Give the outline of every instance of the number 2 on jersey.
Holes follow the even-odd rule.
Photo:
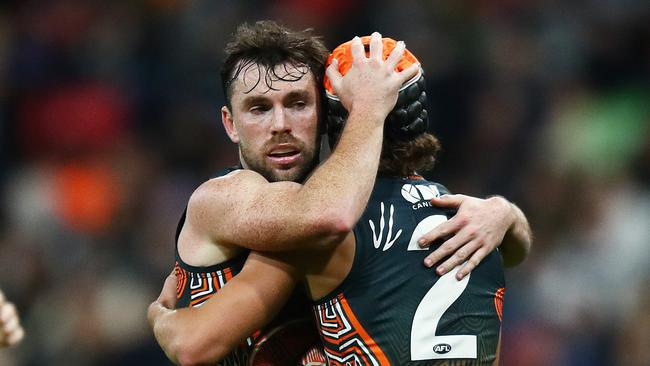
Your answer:
[[[418,306],[413,319],[411,331],[411,361],[436,359],[477,358],[477,335],[436,335],[436,330],[443,315],[448,309],[461,295],[468,285],[471,274],[458,281],[455,276],[461,266],[458,266],[440,278],[425,295]],[[446,216],[434,215],[426,218],[418,224],[410,243],[408,250],[417,250],[416,241],[424,233],[434,228],[446,220]]]

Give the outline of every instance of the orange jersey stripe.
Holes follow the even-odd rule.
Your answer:
[[[175,268],[175,273],[178,281],[177,283],[177,287],[176,291],[177,293],[177,299],[180,299],[182,297],[187,281],[187,272],[183,269],[179,267],[178,263],[176,263]]]
[[[371,350],[371,351],[377,358],[381,366],[390,365],[390,362],[379,346],[366,331],[357,319],[348,302],[346,298],[341,294],[340,298],[342,307],[349,320],[357,331],[359,335]]]
[[[505,288],[501,287],[503,288],[499,288],[495,294],[494,298],[494,302],[499,321],[502,321],[503,311],[503,304],[504,300]]]
[[[338,317],[336,319],[328,321],[327,333],[321,332],[324,339],[329,342],[336,344],[341,342],[351,336],[355,336],[353,332],[341,335],[340,338],[333,338],[328,335],[329,333],[334,334],[340,334],[342,330],[346,328],[344,321]],[[325,319],[327,318],[325,305],[318,308],[320,315],[319,319]],[[335,321],[336,326],[334,329],[332,325]]]
[[[390,362],[382,350],[361,324],[343,294],[339,295],[326,303],[314,307],[315,312],[328,361],[330,366],[346,366],[350,364],[350,360],[356,360],[364,365],[391,366]]]
[[[200,274],[200,277],[204,280],[202,283],[201,287],[196,289],[191,290],[191,293],[194,294],[205,291],[208,289],[208,285],[205,274]]]
[[[225,277],[225,279],[224,283],[227,282],[233,278],[232,272],[230,268],[227,268],[223,270],[223,273]]]
[[[200,275],[204,280],[202,287],[198,289],[192,290],[191,294],[195,294],[209,289],[208,276],[212,279],[212,288],[211,292],[205,294],[190,301],[190,307],[192,307],[207,300],[209,298],[213,296],[221,287],[218,277],[218,274],[214,272],[206,273],[200,274]]]

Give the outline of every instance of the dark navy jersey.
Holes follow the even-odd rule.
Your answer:
[[[200,306],[221,289],[224,285],[241,271],[250,251],[246,250],[227,261],[217,264],[203,267],[189,265],[181,259],[178,250],[178,239],[186,218],[186,212],[184,212],[179,222],[176,233],[175,270],[178,281],[177,290],[177,308],[192,307]],[[288,302],[267,328],[270,329],[291,319],[310,317],[309,310],[309,301],[303,289],[296,289]],[[255,343],[265,335],[265,330],[260,330],[250,336],[217,365],[224,366],[248,366],[250,353]],[[223,170],[214,177],[223,176],[233,171],[242,168],[234,167]]]
[[[177,288],[177,308],[192,307],[196,307],[200,306],[222,288],[231,279],[240,272],[248,255],[248,251],[225,262],[213,266],[201,267],[191,266],[183,262],[176,251],[176,259],[175,270],[178,281]],[[260,335],[259,330],[249,337],[236,348],[217,365],[224,366],[243,366],[248,365],[248,360],[249,354],[256,340]]]
[[[429,249],[421,249],[416,240],[455,213],[431,206],[430,199],[449,192],[444,186],[416,177],[407,179],[393,178],[378,178],[367,208],[354,230],[356,247],[353,265],[347,277],[331,294],[315,302],[313,306],[329,365],[490,365],[495,359],[500,330],[502,302],[505,283],[500,255],[496,251],[487,256],[473,272],[460,281],[454,279],[458,268],[441,277],[423,265],[423,260],[437,245]]]
[[[202,267],[193,266],[185,263],[180,257],[178,249],[178,240],[186,218],[186,212],[184,212],[179,221],[176,232],[175,243],[175,258],[176,262],[175,267],[178,280],[177,291],[177,308],[200,306],[204,302],[235,275],[240,272],[248,255],[248,251],[241,253],[228,261],[210,266]],[[223,176],[237,169],[238,168],[228,168],[214,176],[217,177]]]
[[[193,266],[186,263],[181,259],[178,250],[178,239],[186,218],[186,212],[184,212],[179,222],[176,232],[175,259],[175,272],[178,280],[177,289],[177,308],[192,307],[200,306],[219,290],[241,270],[248,256],[249,251],[245,251],[225,262],[209,266]],[[224,366],[243,366],[248,365],[248,357],[256,339],[261,332],[257,332],[248,338],[217,365]],[[227,168],[214,177],[224,176],[238,168]]]

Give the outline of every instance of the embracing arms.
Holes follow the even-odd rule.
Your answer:
[[[503,260],[506,267],[513,267],[521,263],[528,255],[530,251],[533,237],[529,223],[521,209],[514,204],[500,197],[496,197],[505,201],[512,211],[512,223],[509,227],[504,237],[500,247]]]
[[[436,264],[446,257],[450,257],[437,267],[436,271],[441,275],[466,261],[462,268],[457,272],[457,278],[461,279],[473,270],[491,251],[500,246],[504,266],[512,267],[522,262],[530,251],[532,240],[532,232],[527,219],[523,212],[515,205],[499,195],[483,199],[457,194],[455,195],[445,195],[432,199],[433,206],[456,208],[458,212],[451,219],[435,228],[420,239],[419,244],[424,247],[439,239],[445,239],[444,243],[431,254],[425,258],[425,265],[430,267]]]
[[[353,66],[345,76],[340,75],[337,62],[333,62],[326,70],[334,89],[349,112],[349,116],[337,147],[329,158],[302,184],[287,182],[270,183],[259,174],[249,170],[238,171],[224,177],[211,180],[200,187],[191,197],[188,208],[188,218],[200,231],[209,233],[210,239],[218,244],[242,246],[257,250],[285,250],[303,247],[307,245],[320,246],[339,242],[350,231],[364,210],[373,187],[383,140],[383,124],[386,117],[395,104],[400,86],[418,72],[419,64],[397,73],[395,67],[403,55],[404,43],[397,45],[387,60],[383,60],[381,36],[376,32],[371,39],[369,56],[367,58],[361,41],[356,37],[352,44]]]
[[[281,259],[278,254],[252,252],[242,271],[199,308],[174,310],[176,282],[173,273],[167,280],[160,296],[149,308],[149,319],[158,342],[170,359],[183,365],[196,365],[213,363],[221,359],[241,341],[270,321],[281,306],[285,303],[296,283],[303,276],[290,263],[295,263],[301,255],[283,254]],[[454,195],[434,200],[435,205],[458,208],[457,215],[425,235],[425,240],[451,236],[447,242],[430,255],[436,262],[455,252],[443,265],[450,269],[466,260],[468,255],[472,258],[462,269],[468,273],[491,251],[503,241],[501,247],[505,262],[522,261],[530,246],[531,236],[527,220],[518,208],[499,196],[484,200],[466,196]],[[506,253],[513,247],[515,256]]]
[[[159,298],[150,305],[148,311],[148,319],[159,344],[170,360],[179,365],[211,365],[222,359],[239,344],[256,331],[260,329],[272,319],[289,297],[298,280],[296,271],[283,261],[253,252],[249,257],[241,272],[200,307],[172,310],[176,302],[176,276],[172,272],[167,278]]]

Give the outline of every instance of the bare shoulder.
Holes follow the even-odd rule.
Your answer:
[[[299,183],[287,181],[270,182],[260,174],[254,171],[246,169],[240,169],[223,176],[211,179],[205,182],[195,190],[191,199],[209,200],[217,194],[228,197],[243,195],[247,197],[253,197],[255,193],[262,192],[266,193],[281,192],[287,190],[296,190],[303,186]]]
[[[298,190],[302,185],[292,182],[275,182],[271,183],[258,173],[247,169],[240,169],[220,177],[211,179],[203,183],[193,192],[188,203],[188,217],[192,216],[198,222],[202,222],[209,217],[209,222],[213,224],[221,217],[232,217],[234,212],[240,212],[257,205],[264,201],[272,200],[275,193],[285,193]]]
[[[229,187],[230,185],[250,182],[251,183],[268,183],[268,181],[260,174],[252,170],[246,169],[238,169],[221,176],[213,178],[203,183],[197,190],[202,189],[208,189],[221,186],[225,187]]]
[[[227,199],[233,195],[236,195],[238,191],[246,191],[258,185],[268,183],[264,177],[253,171],[244,169],[240,169],[219,177],[213,178],[201,184],[192,194],[187,208],[193,207],[199,207],[205,204],[213,205],[217,201]]]

